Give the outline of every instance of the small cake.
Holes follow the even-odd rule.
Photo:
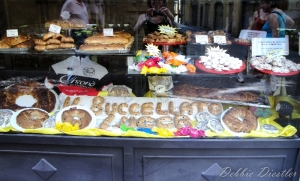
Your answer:
[[[16,123],[21,127],[25,129],[34,129],[41,128],[43,124],[49,117],[48,113],[44,111],[37,109],[25,109],[18,114],[16,118]]]
[[[248,133],[252,130],[256,130],[258,126],[258,122],[255,115],[249,110],[248,110],[243,107],[234,107],[236,108],[232,108],[227,111],[222,118],[223,123],[227,126],[230,131],[237,133]]]
[[[92,117],[89,113],[89,112],[83,109],[78,109],[75,107],[73,107],[69,109],[62,112],[61,118],[62,122],[68,122],[72,124],[73,126],[77,123],[80,129],[86,128],[91,122],[92,121]]]

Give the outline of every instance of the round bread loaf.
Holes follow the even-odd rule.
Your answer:
[[[22,111],[17,115],[16,120],[17,124],[21,127],[25,129],[34,129],[41,128],[45,120],[47,120],[49,117],[48,113],[44,111],[36,109],[26,109]]]
[[[14,111],[21,110],[19,109],[26,108],[16,104],[16,102],[17,98],[23,95],[31,95],[37,102],[32,105],[32,108],[39,108],[44,110],[48,112],[52,112],[54,110],[56,102],[56,97],[54,93],[52,92],[42,84],[37,82],[30,81],[22,83],[16,84],[15,84],[7,88],[0,91],[0,109],[10,109]]]
[[[72,124],[73,126],[77,123],[79,127],[79,129],[82,129],[86,127],[91,123],[92,119],[92,117],[89,113],[89,112],[83,109],[78,109],[75,107],[73,107],[69,109],[62,112],[61,118],[62,122],[68,122]]]
[[[232,108],[227,111],[222,118],[223,123],[232,131],[236,133],[248,133],[252,130],[256,130],[258,126],[258,122],[256,116],[250,111],[242,107],[234,107],[236,108]]]

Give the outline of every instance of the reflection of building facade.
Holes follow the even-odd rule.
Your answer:
[[[247,29],[249,25],[249,22],[254,12],[259,9],[259,0],[193,0],[189,1],[185,0],[180,0],[174,4],[179,4],[182,6],[175,6],[175,12],[178,11],[179,12],[178,19],[180,23],[185,24],[191,26],[198,27],[202,28],[206,30],[224,30],[233,35],[234,36],[238,36],[241,29]],[[285,6],[280,8],[289,12],[293,11],[294,15],[296,10],[298,13],[300,9],[300,1],[294,0],[282,0],[285,1]],[[177,7],[182,9],[176,10]],[[297,18],[296,14],[294,18]]]

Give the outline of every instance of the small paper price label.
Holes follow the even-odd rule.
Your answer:
[[[8,29],[10,30],[6,30],[7,37],[18,37],[18,30],[16,29]]]
[[[226,44],[226,37],[224,36],[214,36],[214,43],[221,44]]]
[[[61,30],[61,27],[53,24],[50,24],[49,31],[50,32],[56,33],[59,34]]]
[[[208,36],[206,35],[195,35],[195,39],[196,43],[205,44],[209,43],[208,42]]]
[[[114,36],[114,33],[113,28],[104,28],[103,31],[103,35],[106,36]]]

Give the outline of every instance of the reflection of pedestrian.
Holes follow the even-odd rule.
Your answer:
[[[61,10],[61,14],[66,11],[70,13],[70,19],[79,19],[83,21],[87,24],[89,23],[89,19],[86,7],[82,0],[66,0],[66,1],[63,6]]]
[[[270,13],[265,13],[261,7],[259,10],[254,12],[252,19],[252,20],[248,29],[255,30],[262,30],[263,25],[265,24],[268,18],[269,14]]]
[[[137,22],[133,29],[134,31],[139,32],[142,26],[143,27],[144,27],[145,34],[148,34],[158,30],[158,26],[161,25],[168,25],[172,27],[174,26],[174,16],[166,6],[166,4],[167,0],[148,0],[148,4],[149,8],[146,12],[145,14],[141,14],[139,17]]]
[[[105,0],[88,0],[87,9],[88,12],[90,16],[91,22],[92,23],[97,24],[101,24],[103,28],[105,23],[104,21],[105,21],[102,5],[103,7],[104,1]]]
[[[270,13],[268,17],[267,21],[262,28],[262,30],[267,32],[267,37],[285,37],[285,33],[284,28],[285,30],[286,25],[294,25],[294,21],[288,16],[280,9],[278,7],[285,1],[279,0],[273,0],[271,1],[262,1],[262,8],[265,13]]]

